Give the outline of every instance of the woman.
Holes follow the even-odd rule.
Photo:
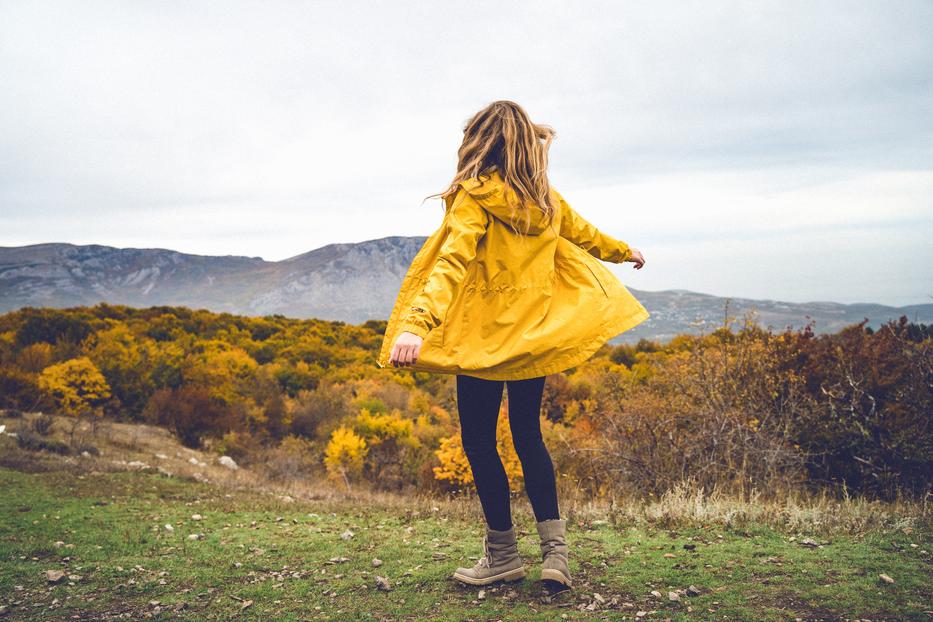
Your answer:
[[[583,363],[610,338],[647,320],[649,313],[600,261],[633,262],[638,270],[645,262],[641,252],[598,230],[574,211],[547,181],[548,150],[555,134],[551,128],[533,123],[521,107],[510,101],[496,101],[474,115],[465,127],[456,176],[441,196],[446,212],[440,228],[427,239],[408,270],[391,314],[377,364],[455,375],[461,436],[485,517],[484,555],[473,568],[458,567],[453,576],[466,584],[485,585],[500,580],[517,580],[525,576],[511,520],[509,483],[496,448],[496,427],[504,384],[508,386],[508,411],[510,428],[537,523],[543,564],[540,578],[551,588],[571,587],[565,520],[559,516],[554,468],[541,436],[539,417],[545,377]]]

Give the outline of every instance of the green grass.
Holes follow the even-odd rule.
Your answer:
[[[625,529],[606,522],[570,523],[568,533],[575,590],[548,599],[539,582],[538,543],[533,523],[520,524],[520,550],[530,575],[523,582],[487,587],[481,601],[476,588],[462,586],[449,576],[457,565],[470,565],[482,553],[480,524],[438,512],[401,512],[347,503],[287,502],[276,496],[231,490],[145,472],[87,473],[60,471],[25,473],[0,467],[0,620],[130,619],[249,620],[635,620],[637,611],[646,611],[645,620],[809,620],[822,619],[929,620],[933,596],[929,534],[910,529],[830,536],[781,533],[770,527],[732,530],[716,524],[674,531],[645,525]],[[51,585],[44,572],[58,568],[82,578]],[[668,591],[695,585],[701,594],[670,602]],[[388,577],[393,590],[386,592],[375,588],[374,574]],[[823,545],[817,549],[800,543],[806,536]],[[588,611],[596,592],[606,601]],[[893,585],[878,579],[881,572],[895,578]],[[204,533],[204,539],[188,541],[191,533]],[[340,538],[347,528],[355,533],[351,539]],[[330,563],[332,557],[346,557],[349,561]],[[374,556],[384,563],[374,569]]]

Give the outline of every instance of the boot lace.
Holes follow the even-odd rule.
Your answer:
[[[490,567],[490,559],[491,557],[488,545],[488,539],[484,537],[483,542],[484,554],[476,564],[480,567]]]

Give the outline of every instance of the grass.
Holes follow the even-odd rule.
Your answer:
[[[634,620],[638,611],[648,612],[642,619],[701,620],[928,619],[931,594],[931,560],[925,535],[912,530],[815,538],[817,548],[769,527],[737,530],[713,526],[672,530],[640,526],[621,530],[607,522],[574,523],[569,529],[575,590],[550,598],[537,581],[537,545],[533,523],[521,530],[520,549],[530,575],[522,582],[486,588],[484,597],[448,577],[454,567],[481,553],[481,534],[476,523],[447,516],[442,510],[401,512],[352,504],[289,502],[275,496],[243,491],[227,492],[214,486],[145,472],[75,473],[64,471],[25,473],[2,468],[0,511],[0,600],[7,619],[31,620],[153,618],[202,620],[247,619],[304,620]],[[81,578],[51,585],[44,574],[56,568]],[[701,594],[670,601],[668,591],[695,585]],[[383,592],[375,587],[375,574],[388,577],[392,590]],[[893,585],[878,578],[881,572],[894,578]],[[189,534],[204,534],[203,539],[189,540]]]
[[[561,493],[562,516],[567,518],[574,590],[552,597],[539,583],[540,557],[532,514],[523,496],[513,501],[513,514],[528,575],[524,581],[479,588],[464,586],[449,576],[458,565],[471,565],[482,553],[480,510],[476,498],[437,499],[421,495],[345,494],[319,481],[268,482],[246,469],[228,471],[209,455],[177,446],[161,429],[117,425],[98,440],[101,456],[59,455],[19,448],[11,436],[0,437],[0,620],[101,620],[132,619],[213,620],[524,620],[924,620],[933,618],[933,573],[927,505],[793,497],[780,500],[734,499],[679,487],[658,500],[626,500],[611,506]],[[668,594],[691,586],[699,593],[671,600]],[[52,584],[45,574],[52,569],[66,572],[63,581]],[[388,578],[390,591],[377,589],[375,575]]]

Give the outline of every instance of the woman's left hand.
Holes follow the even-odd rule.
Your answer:
[[[637,265],[634,266],[635,269],[640,269],[644,266],[645,262],[644,256],[642,254],[638,249],[631,248],[631,257],[627,261],[633,262]]]
[[[412,365],[417,361],[423,341],[422,337],[406,331],[401,333],[394,344],[390,357],[390,363],[396,367],[404,367]]]

